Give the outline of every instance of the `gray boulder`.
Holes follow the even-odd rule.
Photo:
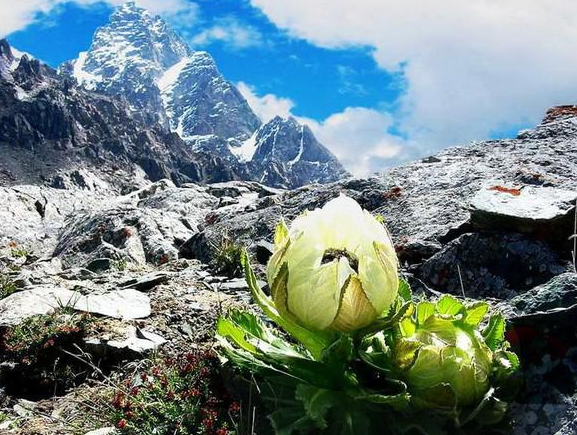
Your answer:
[[[549,187],[524,186],[520,189],[514,188],[507,188],[497,184],[492,186],[485,186],[471,199],[471,222],[476,228],[505,231],[512,231],[536,236],[556,242],[567,241],[573,230],[577,190],[566,190]]]
[[[565,262],[543,242],[532,240],[518,234],[474,234],[468,233],[449,243],[440,251],[419,265],[415,267],[417,276],[430,286],[441,291],[458,295],[465,293],[466,296],[478,299],[487,298],[509,299],[538,285],[545,283],[555,276],[568,271],[571,265]]]
[[[148,296],[134,289],[115,290],[106,292],[97,292],[86,295],[73,291],[61,288],[49,286],[39,286],[14,293],[0,301],[0,325],[14,325],[29,317],[36,315],[48,314],[62,307],[72,308],[79,311],[121,319],[135,319],[148,317],[151,313],[150,300]]]

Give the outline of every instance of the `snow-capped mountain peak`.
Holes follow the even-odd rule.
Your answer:
[[[149,123],[160,122],[186,139],[204,135],[214,135],[241,140],[247,139],[260,126],[260,122],[238,90],[223,78],[209,53],[192,50],[167,24],[161,17],[152,15],[132,1],[118,8],[111,16],[108,24],[97,30],[90,48],[65,68],[80,84],[89,89],[110,94],[121,95],[129,102],[138,117]]]
[[[335,157],[315,139],[312,131],[292,118],[284,119],[278,117],[263,125],[237,88],[223,77],[211,55],[203,51],[193,51],[167,24],[161,17],[152,15],[131,1],[118,8],[111,16],[109,23],[97,30],[90,48],[75,60],[61,67],[61,73],[72,75],[81,84],[88,89],[124,98],[129,104],[135,117],[149,125],[159,123],[176,133],[194,149],[211,153],[229,162],[231,166],[246,166],[247,177],[282,187],[293,187],[312,182],[334,181],[347,174]]]
[[[189,47],[176,33],[172,31],[161,17],[152,15],[144,9],[139,7],[133,2],[128,2],[119,8],[111,15],[109,23],[105,26],[98,29],[94,36],[93,42],[87,54],[83,67],[84,71],[113,80],[119,78],[126,69],[137,67],[142,68],[143,72],[156,76],[191,53]]]

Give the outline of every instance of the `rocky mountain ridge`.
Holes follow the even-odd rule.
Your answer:
[[[299,133],[306,128],[293,119],[284,121],[285,139],[276,146],[285,148],[284,153],[271,153],[269,145],[256,141],[278,127],[278,119],[263,124],[236,87],[222,76],[210,54],[203,51],[193,51],[166,23],[162,18],[153,16],[133,2],[127,2],[113,13],[108,24],[98,29],[89,50],[60,68],[62,74],[73,77],[86,88],[114,96],[120,96],[128,101],[134,116],[148,124],[159,123],[177,134],[195,149],[200,149],[245,168],[243,178],[265,182],[272,186],[290,188],[316,182],[332,182],[349,175],[336,157],[314,138],[313,134],[307,127],[306,153],[301,153],[302,163],[298,165],[289,164],[303,145]],[[250,147],[262,148],[248,160],[243,150]]]
[[[73,80],[61,76],[54,70],[41,62],[26,55],[16,58],[7,42],[1,41],[0,68],[3,72],[0,78],[0,147],[2,151],[0,162],[0,184],[42,183],[59,188],[72,184],[83,189],[88,185],[119,191],[135,189],[148,182],[167,178],[176,183],[221,181],[242,178],[243,172],[235,172],[235,166],[214,155],[193,150],[175,134],[157,125],[148,127],[134,117],[128,106],[120,100],[77,87]]]

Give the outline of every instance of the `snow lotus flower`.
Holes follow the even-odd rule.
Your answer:
[[[353,331],[371,324],[388,309],[396,298],[398,285],[398,260],[389,234],[383,224],[351,198],[342,195],[327,203],[322,209],[306,212],[294,220],[289,229],[281,220],[275,234],[274,252],[267,266],[267,277],[275,307],[283,317],[287,317],[306,328],[315,331],[335,330],[345,332]]]

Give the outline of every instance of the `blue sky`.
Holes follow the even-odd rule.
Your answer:
[[[577,98],[577,83],[572,66],[577,64],[577,27],[571,17],[577,16],[577,3],[573,0],[556,0],[555,5],[539,0],[525,0],[521,9],[518,0],[447,0],[441,3],[428,0],[366,0],[354,3],[348,0],[136,0],[139,4],[165,17],[193,48],[207,50],[213,55],[226,78],[237,84],[255,111],[264,119],[277,114],[292,115],[309,124],[319,139],[336,154],[353,173],[362,176],[411,159],[431,154],[445,147],[488,138],[514,137],[518,130],[538,124],[546,109],[556,104],[572,104]],[[13,45],[55,66],[87,49],[96,28],[106,23],[109,13],[124,0],[22,0],[0,3],[0,37],[6,36]]]

